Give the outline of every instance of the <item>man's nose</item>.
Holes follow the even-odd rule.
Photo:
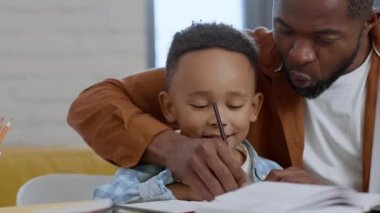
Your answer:
[[[288,60],[288,64],[290,64],[294,66],[302,66],[309,63],[313,62],[316,58],[316,55],[312,42],[309,41],[305,39],[297,39],[293,44],[290,50],[289,51]]]

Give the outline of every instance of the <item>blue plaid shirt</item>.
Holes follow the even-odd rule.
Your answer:
[[[94,193],[94,199],[102,199],[107,198],[112,200],[115,204],[130,203],[164,200],[169,200],[176,199],[172,192],[165,185],[175,182],[172,173],[164,167],[152,164],[146,164],[134,167],[130,169],[126,168],[119,168],[113,179],[109,182],[97,188]],[[242,143],[247,149],[251,158],[252,164],[255,168],[252,168],[252,174],[247,174],[252,177],[253,182],[258,182],[264,180],[265,178],[272,169],[282,169],[277,163],[259,156],[248,141],[244,140]]]

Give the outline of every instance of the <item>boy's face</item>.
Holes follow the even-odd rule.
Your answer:
[[[254,71],[248,59],[243,54],[222,49],[216,48],[188,52],[181,57],[171,82],[169,93],[163,92],[160,95],[160,101],[162,110],[168,122],[175,122],[178,126],[182,134],[192,138],[201,138],[220,137],[220,133],[218,128],[216,118],[211,103],[214,100],[217,104],[228,142],[230,148],[234,147],[242,141],[246,136],[248,132],[250,123],[256,120],[261,105],[262,99],[262,94],[255,94],[254,87]]]

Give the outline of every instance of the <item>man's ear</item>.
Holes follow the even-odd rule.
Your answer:
[[[365,25],[365,29],[366,33],[370,32],[374,26],[374,25],[380,21],[380,8],[375,8],[371,11],[370,15],[369,15]]]
[[[262,93],[256,93],[253,98],[252,102],[251,111],[250,120],[251,122],[255,122],[256,121],[260,111],[263,101],[264,96],[263,95]]]
[[[169,94],[165,91],[163,91],[159,93],[159,100],[162,112],[167,122],[172,123],[176,122],[176,119],[175,112],[173,104],[172,99]]]

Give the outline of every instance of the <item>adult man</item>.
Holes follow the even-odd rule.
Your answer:
[[[251,128],[249,136],[259,154],[278,162],[284,167],[293,166],[306,168],[303,170],[293,167],[281,171],[274,171],[268,176],[267,180],[312,183],[320,183],[325,182],[347,186],[359,190],[368,191],[368,185],[376,103],[376,99],[380,62],[376,49],[380,49],[380,25],[378,21],[379,13],[372,10],[372,0],[274,0],[273,33],[261,28],[250,32],[259,46],[259,63],[261,70],[257,89],[264,94],[264,102],[261,113],[257,121]],[[106,159],[122,166],[129,167],[141,162],[154,162],[168,167],[173,173],[175,177],[198,192],[204,199],[210,199],[214,196],[237,188],[247,180],[244,174],[221,141],[217,139],[190,139],[175,133],[162,123],[163,119],[156,101],[158,92],[164,87],[163,70],[138,74],[122,81],[110,80],[98,84],[83,92],[73,104],[68,117],[69,122],[95,151]]]

